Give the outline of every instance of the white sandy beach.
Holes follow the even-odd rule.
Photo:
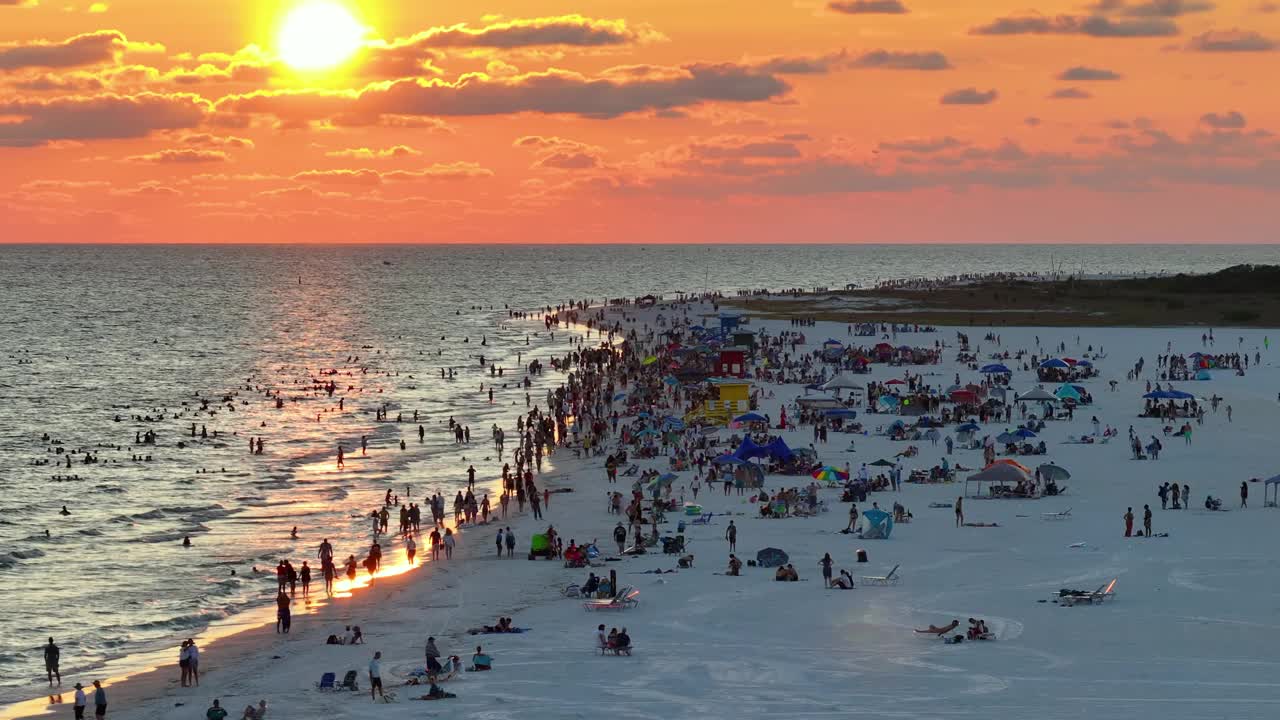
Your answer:
[[[201,688],[179,688],[175,665],[110,686],[111,718],[158,720],[201,718],[214,697],[237,719],[245,706],[266,699],[270,718],[522,718],[840,717],[855,714],[911,718],[1274,717],[1280,712],[1275,646],[1280,637],[1280,564],[1275,553],[1280,511],[1263,507],[1263,482],[1249,483],[1249,509],[1239,510],[1239,483],[1280,474],[1280,378],[1275,349],[1261,350],[1266,331],[1215,328],[1216,348],[1201,348],[1202,329],[999,328],[1001,347],[980,340],[987,328],[965,328],[984,363],[994,351],[1066,345],[1069,356],[1103,346],[1099,377],[1086,382],[1095,402],[1041,432],[1049,453],[1023,462],[1052,462],[1071,471],[1065,495],[1035,500],[965,500],[966,520],[1000,526],[956,528],[951,509],[929,509],[930,502],[952,503],[964,484],[914,485],[868,497],[887,510],[896,500],[915,515],[884,541],[839,534],[848,518],[838,489],[822,490],[828,512],[813,518],[761,519],[748,498],[704,486],[699,502],[716,515],[713,524],[685,530],[695,567],[659,577],[643,571],[675,568],[675,557],[655,554],[613,562],[599,569],[640,590],[638,607],[611,615],[590,613],[559,591],[588,572],[523,558],[531,535],[552,523],[566,540],[597,540],[608,555],[616,516],[606,513],[605,490],[630,491],[628,478],[609,488],[602,457],[579,459],[562,450],[538,484],[574,492],[553,495],[542,522],[527,514],[510,522],[520,540],[514,560],[493,557],[495,526],[463,530],[455,559],[399,576],[298,619],[287,637],[262,627],[204,647]],[[1189,445],[1167,436],[1159,461],[1132,461],[1125,434],[1131,424],[1144,440],[1160,433],[1160,421],[1138,417],[1146,380],[1158,380],[1155,358],[1171,342],[1174,353],[1249,351],[1251,367],[1244,377],[1219,370],[1210,381],[1174,384],[1199,396],[1221,395],[1234,416],[1210,412]],[[410,700],[426,688],[400,686],[421,663],[426,637],[466,661],[479,643],[495,660],[492,673],[467,673],[443,686],[457,698],[430,703]],[[816,449],[823,463],[840,466],[893,457],[907,445],[874,434],[897,417],[859,412],[870,433],[847,452],[849,436],[834,434]],[[785,549],[803,582],[774,583],[772,570],[745,567],[741,577],[722,576],[728,552],[723,533],[731,518],[739,528],[738,555],[746,559],[765,546]],[[981,379],[955,358],[955,328],[900,336],[895,344],[949,344],[939,365],[905,367],[938,387]],[[368,694],[317,692],[321,673],[359,670],[361,690],[367,690],[366,667],[374,652],[382,651],[384,680],[397,702],[372,704]],[[817,561],[827,552],[856,577],[900,567],[901,585],[825,590]],[[973,617],[985,619],[997,640],[949,645],[911,629]],[[1117,596],[1103,605],[1067,608],[1045,601],[1060,588],[1094,589],[1115,577]],[[596,623],[628,628],[636,648],[633,657],[601,657],[593,647]],[[1122,515],[1129,506],[1140,519],[1144,503],[1153,507],[1156,538],[1124,538]],[[1191,509],[1162,511],[1155,489],[1166,480],[1192,486]],[[774,418],[803,388],[757,382],[766,395],[759,409]],[[855,344],[874,344],[875,338],[849,338],[842,323],[803,327],[810,352],[829,336]],[[1065,437],[1091,433],[1090,416],[1121,431],[1110,444],[1064,444]],[[525,634],[470,636],[465,630],[509,614]],[[361,646],[325,646],[324,639],[348,624],[361,624],[368,642]],[[928,468],[940,462],[946,447],[924,440],[904,468]],[[769,475],[767,490],[807,485],[810,477]],[[902,377],[904,368],[875,364],[862,381]],[[813,431],[807,425],[784,435],[793,448],[809,445]],[[956,450],[950,462],[981,468],[981,452]],[[1034,373],[1018,370],[1010,385],[1021,392],[1036,386]],[[1129,382],[1124,376],[1140,356],[1147,360],[1143,378]],[[749,329],[790,330],[789,322],[754,320]],[[1205,494],[1222,498],[1229,513],[1203,510]],[[641,468],[666,470],[666,458],[637,461]],[[1069,510],[1068,520],[1044,520],[1041,513]],[[985,425],[982,433],[996,434],[1018,423]],[[643,324],[670,308],[639,312]],[[857,548],[868,550],[870,563],[854,563]],[[687,487],[694,473],[684,471],[674,485]],[[683,516],[668,515],[667,535]],[[53,712],[71,717],[66,703]]]

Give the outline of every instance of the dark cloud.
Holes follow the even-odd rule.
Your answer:
[[[834,0],[828,3],[827,8],[832,11],[845,14],[905,14],[909,12],[908,8],[899,0]]]
[[[963,147],[968,144],[950,136],[936,138],[910,138],[894,141],[884,141],[879,144],[880,149],[925,154],[930,154],[956,148]]]
[[[935,51],[894,51],[879,49],[853,55],[846,50],[819,55],[777,56],[754,62],[752,66],[761,71],[779,74],[823,74],[850,69],[880,69],[933,71],[951,69],[952,65],[943,53]]]
[[[1179,30],[1175,23],[1165,18],[1144,18],[1125,20],[1115,20],[1099,15],[1088,16],[1070,15],[1047,16],[1039,15],[1026,15],[999,18],[988,24],[972,28],[969,32],[975,35],[1046,35],[1050,34],[1121,38],[1128,37],[1162,37],[1178,35]]]
[[[117,30],[100,30],[75,36],[63,41],[55,42],[41,40],[24,43],[0,45],[0,72],[31,68],[68,68],[115,62],[126,50],[149,51],[163,50],[161,46],[129,42],[123,33]]]
[[[694,158],[705,160],[784,159],[798,158],[802,155],[799,149],[793,142],[770,140],[749,140],[741,141],[728,140],[711,143],[693,143],[688,147],[689,155]]]
[[[227,162],[231,159],[227,153],[219,150],[208,150],[184,148],[182,149],[167,149],[143,155],[131,156],[125,159],[131,162],[154,164],[198,164]]]
[[[1078,87],[1068,87],[1053,91],[1048,97],[1051,99],[1088,99],[1092,97],[1092,94]]]
[[[471,28],[463,24],[440,28],[433,28],[396,43],[434,48],[464,47],[511,48],[556,45],[587,47],[630,44],[646,40],[661,39],[661,35],[645,25],[631,27],[625,20],[595,19],[575,15],[502,21],[479,28]]]
[[[1257,32],[1237,29],[1218,31],[1209,31],[1192,38],[1187,46],[1188,50],[1199,52],[1267,52],[1274,51],[1280,48],[1280,43]]]
[[[980,91],[972,87],[952,91],[945,94],[940,98],[940,103],[944,105],[985,105],[994,102],[998,97],[998,91],[994,89]]]
[[[1203,0],[1148,0],[1132,3],[1122,0],[1102,0],[1089,9],[1105,14],[1114,14],[1127,17],[1149,18],[1154,17],[1173,18],[1191,14],[1212,11],[1216,7],[1214,3]]]
[[[19,147],[39,146],[60,140],[117,139],[144,137],[155,131],[196,128],[203,121],[209,108],[209,103],[197,95],[143,93],[135,95],[66,96],[43,100],[15,99],[0,102],[0,116],[11,116],[18,119],[13,122],[0,123],[0,146]]]
[[[1083,66],[1075,66],[1061,72],[1056,78],[1065,81],[1109,81],[1122,79],[1122,75],[1114,71],[1106,69]]]
[[[1206,113],[1200,119],[1200,123],[1215,130],[1241,130],[1245,128],[1247,123],[1244,115],[1237,111],[1230,111],[1222,114],[1216,113]]]

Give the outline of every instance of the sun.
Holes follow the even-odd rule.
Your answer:
[[[365,39],[366,29],[343,5],[332,2],[317,1],[304,3],[292,10],[286,17],[278,37],[278,48],[281,58],[290,66],[299,70],[320,70],[334,67],[345,61],[359,49]]]

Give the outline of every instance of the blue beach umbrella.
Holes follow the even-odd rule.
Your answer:
[[[1070,368],[1070,365],[1061,359],[1053,358],[1040,363],[1039,367],[1044,368],[1053,368],[1066,369]]]
[[[974,423],[967,423],[960,425],[957,429],[958,432],[976,432],[980,430],[980,426]]]
[[[984,374],[1004,374],[1011,373],[1010,369],[1002,364],[990,364],[982,367],[980,372]]]
[[[758,413],[753,412],[749,412],[734,418],[734,422],[740,423],[753,422],[767,422],[766,418]]]
[[[1037,436],[1035,432],[1025,428],[1020,428],[1012,434],[1024,439],[1033,438]]]

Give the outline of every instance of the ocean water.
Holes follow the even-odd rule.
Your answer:
[[[521,364],[566,349],[566,332],[550,336],[539,323],[509,319],[504,307],[531,310],[565,301],[713,289],[868,286],[879,280],[993,271],[1114,273],[1203,272],[1245,262],[1280,262],[1280,249],[1270,246],[347,246],[0,246],[0,608],[0,704],[39,695],[44,685],[40,648],[49,635],[58,639],[68,684],[87,673],[127,667],[130,658],[175,645],[210,624],[272,603],[275,576],[248,572],[254,566],[271,569],[279,558],[313,559],[320,537],[330,537],[339,558],[368,548],[368,511],[379,506],[386,489],[440,490],[448,499],[466,482],[464,455],[485,475],[495,466],[488,428],[498,422],[512,434],[515,415],[525,409]],[[492,405],[478,389],[492,381],[478,354],[506,369]],[[445,428],[450,416],[472,427],[473,446],[459,448]],[[311,381],[328,368],[342,390],[331,399],[313,391]],[[561,378],[549,369],[530,390],[536,404]],[[347,470],[338,473],[333,458],[340,443],[348,450]],[[264,438],[264,454],[249,455],[249,437]],[[135,442],[147,430],[158,433],[154,447]],[[190,437],[192,422],[209,430],[209,438]],[[390,422],[374,422],[376,407],[386,407]],[[442,366],[458,370],[455,380],[439,379]],[[428,432],[418,443],[415,409]],[[265,390],[279,391],[286,401],[280,409]],[[369,437],[369,456],[359,454],[361,435]],[[83,464],[86,449],[100,462]]]

